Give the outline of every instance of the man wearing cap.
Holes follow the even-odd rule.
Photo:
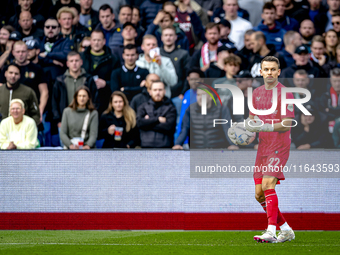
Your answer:
[[[34,90],[29,87],[24,85],[19,82],[20,78],[20,68],[17,64],[11,63],[8,67],[5,73],[6,83],[0,86],[0,112],[4,118],[9,117],[10,113],[9,105],[12,99],[20,99],[24,102],[25,108],[25,115],[29,116],[34,119],[35,123],[38,125],[40,122],[40,114],[38,106],[38,101]]]
[[[123,26],[123,29],[121,34],[123,38],[123,44],[120,45],[115,47],[112,49],[112,53],[120,58],[121,64],[124,64],[123,53],[124,47],[129,44],[137,45],[136,42],[137,33],[136,26],[130,22],[126,22]],[[137,46],[137,50],[138,54],[142,53],[141,47]]]
[[[40,51],[40,46],[39,41],[35,40],[28,40],[26,41],[27,49],[27,58],[31,63],[38,64],[39,62],[38,55],[39,57]]]
[[[122,91],[130,102],[134,96],[142,92],[144,86],[141,86],[141,82],[146,79],[146,76],[150,73],[147,69],[136,67],[136,62],[138,58],[137,48],[136,45],[130,44],[124,46],[123,54],[124,64],[119,68],[114,70],[111,75],[111,92],[118,91]]]
[[[19,41],[14,44],[12,53],[14,57],[14,61],[13,62],[20,66],[20,77],[19,82],[33,89],[38,99],[40,113],[41,119],[44,112],[48,99],[48,92],[47,81],[45,80],[45,76],[41,67],[38,65],[31,63],[27,58],[27,46],[23,41]],[[0,78],[0,83],[5,83],[6,79],[4,74],[7,69],[6,66],[2,72],[1,71]]]
[[[266,37],[262,32],[258,31],[253,33],[252,33],[250,38],[252,46],[253,54],[250,58],[249,61],[249,69],[254,79],[255,78],[260,78],[261,62],[266,56],[273,56],[279,59],[280,63],[280,68],[283,68],[282,69],[286,67],[286,63],[283,57],[280,53],[275,50],[275,46],[271,44],[266,44]]]
[[[178,78],[178,82],[175,86],[171,88],[171,96],[172,98],[176,97],[180,95],[181,101],[183,99],[183,95],[181,95],[184,86],[184,82],[186,77],[186,73],[190,57],[188,51],[180,48],[176,47],[176,38],[177,40],[176,29],[172,26],[162,29],[162,38],[163,46],[160,50],[161,55],[170,58],[175,68]]]
[[[225,76],[225,64],[224,62],[227,57],[234,53],[237,49],[232,45],[227,44],[219,47],[218,46],[217,53],[217,61],[214,63],[210,64],[210,66],[204,73],[206,78],[221,78]]]
[[[311,78],[319,78],[321,75],[319,68],[313,66],[309,60],[310,56],[307,47],[304,45],[300,45],[302,46],[297,47],[294,54],[293,55],[295,62],[293,65],[289,66],[282,71],[281,76],[280,74],[281,79],[288,78],[293,78],[294,73],[298,70],[300,69],[304,70],[308,73],[308,77]],[[283,82],[288,86],[294,86],[292,82],[292,79],[288,79],[288,82]]]
[[[25,116],[25,109],[24,102],[19,99],[13,99],[10,103],[10,116],[4,119],[0,124],[0,147],[2,150],[27,149],[35,149],[38,145],[37,135],[38,133],[36,125],[33,119],[28,116]]]
[[[22,41],[26,42],[28,40],[36,39],[40,40],[43,38],[44,34],[43,30],[39,28],[38,29],[34,23],[33,24],[33,19],[31,13],[27,11],[24,11],[20,13],[20,14],[18,22],[19,25],[18,32],[20,32],[22,37]]]
[[[238,12],[237,12],[239,7],[238,4],[238,0],[224,0],[224,6],[226,13],[225,19],[227,19],[231,24],[231,31],[229,35],[229,39],[234,42],[238,50],[241,50],[244,46],[244,35],[246,31],[253,28],[252,24],[247,20],[238,16]]]

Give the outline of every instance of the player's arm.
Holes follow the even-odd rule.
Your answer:
[[[279,123],[271,124],[273,123],[268,123],[264,124],[258,117],[253,115],[249,115],[249,117],[245,122],[245,126],[248,131],[253,132],[285,132],[290,130],[291,122],[292,122],[292,118],[283,118],[281,122]],[[283,120],[285,125],[284,127],[282,124]]]

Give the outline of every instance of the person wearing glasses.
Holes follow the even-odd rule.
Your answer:
[[[73,50],[73,42],[67,38],[63,38],[60,34],[60,28],[57,20],[53,18],[50,18],[46,20],[44,27],[44,33],[45,37],[43,39],[40,44],[40,48],[41,52],[39,55],[39,59],[40,63],[44,70],[44,72],[50,72],[54,81],[58,75],[63,74],[66,70],[66,65],[65,65],[67,58],[68,53]]]
[[[331,21],[331,25],[332,23],[333,29],[337,32],[338,38],[340,35],[340,11],[336,11],[332,16]]]

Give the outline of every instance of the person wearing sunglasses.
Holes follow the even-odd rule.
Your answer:
[[[337,32],[338,38],[340,35],[340,11],[336,11],[332,16],[331,22],[334,30]]]
[[[60,28],[57,20],[53,18],[50,18],[46,20],[44,27],[44,33],[45,37],[43,39],[40,44],[40,48],[41,52],[39,55],[39,60],[45,72],[50,71],[53,81],[58,76],[62,74],[66,71],[66,65],[65,65],[68,53],[73,50],[73,42],[67,38],[63,38],[60,34]]]

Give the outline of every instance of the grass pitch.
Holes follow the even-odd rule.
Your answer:
[[[4,254],[8,255],[15,254],[59,254],[92,254],[174,254],[258,254],[339,254],[340,244],[340,232],[310,232],[296,231],[296,240],[281,244],[273,244],[257,243],[253,240],[253,236],[260,233],[251,231],[0,231],[0,254]]]

